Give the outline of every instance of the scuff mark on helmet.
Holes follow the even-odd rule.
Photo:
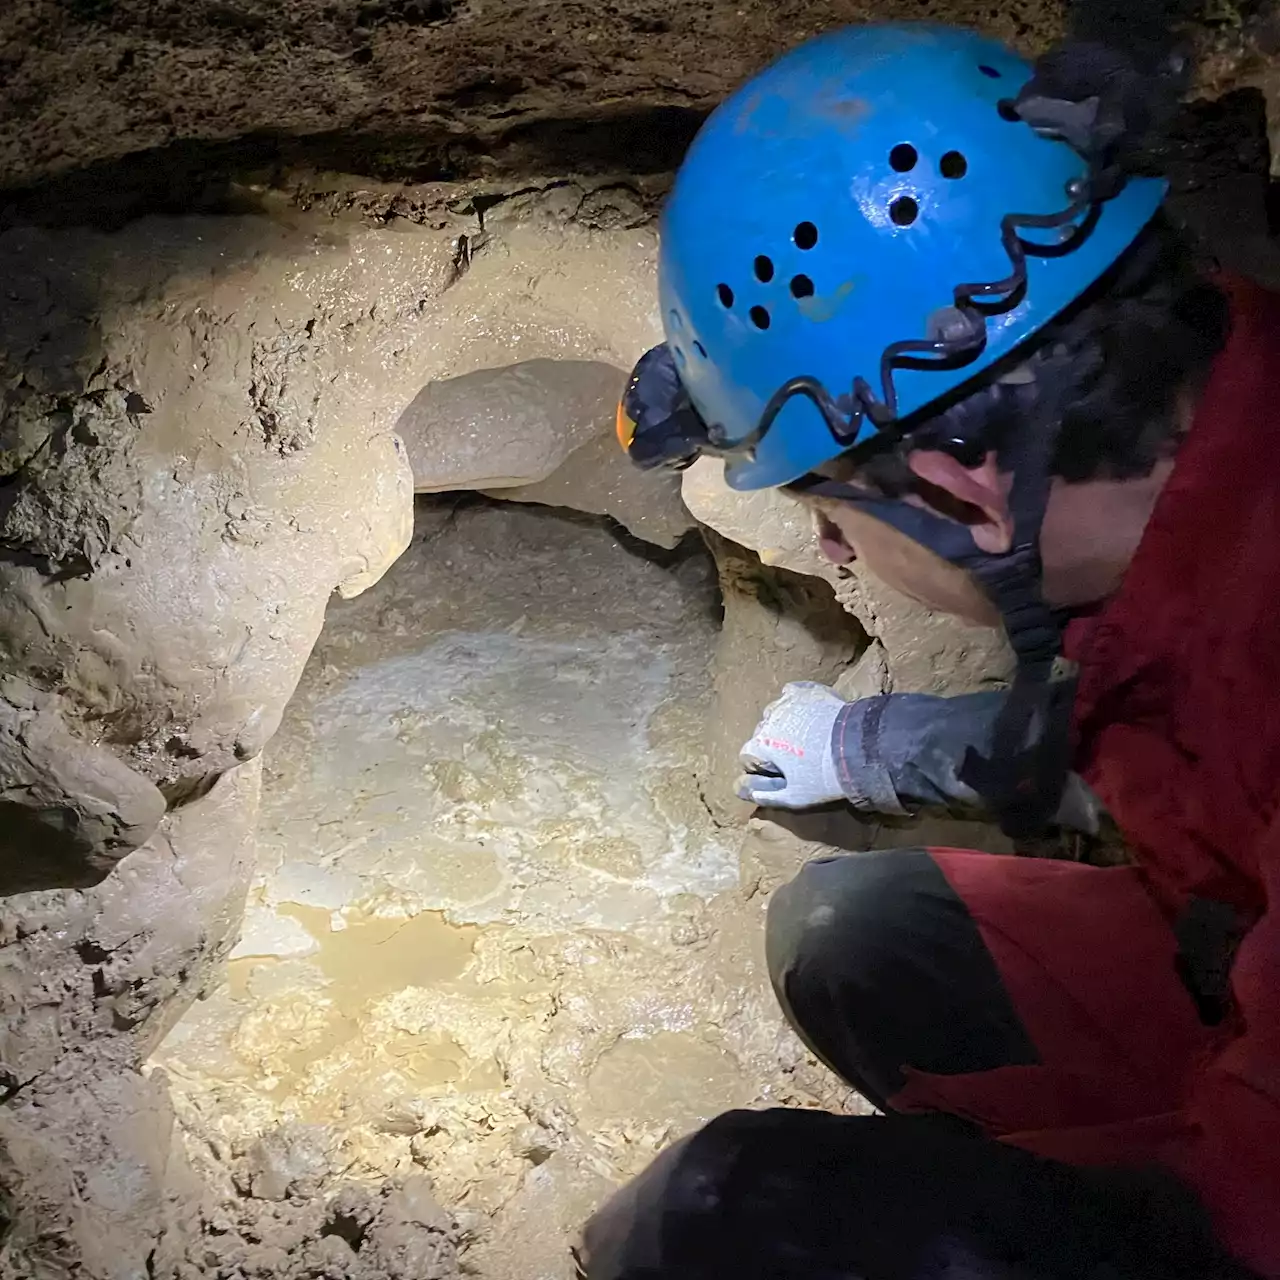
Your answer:
[[[864,275],[856,275],[844,281],[829,293],[797,299],[797,305],[801,313],[805,318],[814,322],[821,323],[831,320],[858,286],[866,280]]]
[[[763,100],[763,93],[757,92],[749,97],[738,116],[734,125],[734,132],[740,135],[747,132],[751,128],[755,114]]]
[[[864,119],[872,113],[872,104],[865,98],[848,96],[843,87],[833,87],[818,96],[815,105],[818,114],[831,119],[841,130],[848,130],[861,124]]]

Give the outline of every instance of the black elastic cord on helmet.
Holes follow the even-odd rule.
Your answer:
[[[926,367],[953,367],[974,361],[986,347],[986,316],[1012,309],[1022,299],[1027,287],[1027,248],[1019,233],[1028,230],[1048,230],[1069,225],[1084,217],[1087,224],[1077,228],[1076,235],[1088,234],[1088,214],[1097,206],[1093,168],[1088,175],[1066,184],[1067,206],[1053,214],[1008,213],[1001,221],[1001,242],[1010,262],[1011,272],[1002,280],[959,284],[953,290],[953,305],[929,318],[936,337],[896,340],[885,347],[880,360],[881,398],[863,377],[855,376],[844,406],[813,376],[798,376],[785,383],[770,397],[753,432],[736,441],[727,440],[722,426],[708,426],[709,451],[720,456],[753,455],[788,402],[798,394],[810,400],[819,411],[835,443],[846,449],[854,444],[866,419],[881,432],[892,432],[898,401],[893,372],[911,361],[922,361]],[[980,299],[999,299],[999,305],[981,304]],[[1054,252],[1070,251],[1064,244]]]

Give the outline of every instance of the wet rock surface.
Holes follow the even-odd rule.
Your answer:
[[[230,773],[201,803],[164,819],[156,836],[129,856],[103,885],[92,890],[27,895],[0,900],[0,1008],[6,1101],[0,1109],[0,1174],[11,1219],[0,1255],[0,1275],[15,1280],[36,1276],[146,1274],[147,1260],[170,1239],[180,1241],[191,1232],[184,1216],[199,1185],[178,1148],[173,1112],[163,1082],[140,1074],[147,1054],[196,996],[217,980],[237,937],[252,866],[261,767],[254,762]]]
[[[467,489],[498,490],[545,481],[573,451],[600,435],[607,425],[627,375],[606,363],[543,359],[495,369],[479,370],[425,386],[397,421],[397,433],[405,445],[414,474],[415,490],[424,493]]]
[[[671,549],[696,523],[683,504],[677,475],[646,474],[633,467],[615,437],[615,412],[628,375],[623,369],[598,361],[535,359],[502,368],[484,369],[425,386],[397,421],[397,432],[405,445],[419,493],[474,489],[499,498],[611,516],[638,537]]]
[[[634,467],[620,448],[612,425],[570,453],[554,474],[541,482],[498,490],[484,490],[487,496],[569,509],[610,517],[639,539],[672,550],[697,524],[682,500],[679,479],[676,475],[645,473]]]
[[[358,592],[378,578],[409,537],[411,481],[391,423],[365,411],[360,373],[348,365],[374,297],[390,306],[372,265],[342,237],[318,241],[262,219],[144,223],[112,237],[15,230],[0,237],[0,436],[7,460],[0,496],[0,649],[6,657],[0,696],[0,878],[15,888],[90,884],[151,835],[166,808],[198,797],[227,771],[256,756],[273,732],[320,626],[329,595]],[[419,263],[421,287],[430,290],[431,251]]]
[[[374,592],[335,607],[266,764],[268,785],[250,924],[223,986],[180,1022],[153,1059],[170,1080],[189,1145],[247,1152],[249,1193],[272,1201],[326,1193],[339,1169],[373,1184],[420,1169],[458,1216],[465,1267],[484,1277],[570,1277],[569,1243],[592,1205],[666,1140],[728,1105],[780,1099],[847,1104],[847,1094],[810,1060],[781,1021],[762,965],[764,894],[740,872],[740,830],[719,828],[700,797],[707,784],[706,727],[735,691],[712,682],[720,633],[715,562],[695,540],[668,554],[621,540],[605,525],[558,511],[450,497],[420,501],[415,543]],[[784,835],[772,864],[796,866],[809,847]],[[745,670],[735,690],[748,706],[762,690]]]
[[[714,534],[709,535],[719,571],[724,613],[714,666],[715,706],[706,726],[709,761],[704,796],[711,811],[722,822],[743,822],[753,807],[735,797],[735,778],[742,772],[739,757],[742,746],[751,737],[765,707],[777,697],[784,683],[804,679],[832,685],[865,649],[869,639],[858,622],[841,606],[827,581],[762,562],[754,552]]]

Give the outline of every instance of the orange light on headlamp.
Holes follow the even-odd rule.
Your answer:
[[[617,408],[616,419],[616,434],[620,445],[624,452],[629,452],[635,437],[637,425],[628,414],[625,407],[625,403],[620,401]]]

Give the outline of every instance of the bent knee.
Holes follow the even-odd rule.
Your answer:
[[[923,897],[935,892],[943,874],[926,849],[887,850],[822,857],[807,863],[793,879],[774,893],[767,912],[766,949],[769,974],[779,990],[787,979],[802,975],[829,975],[836,969],[845,972],[880,968],[907,944]]]

